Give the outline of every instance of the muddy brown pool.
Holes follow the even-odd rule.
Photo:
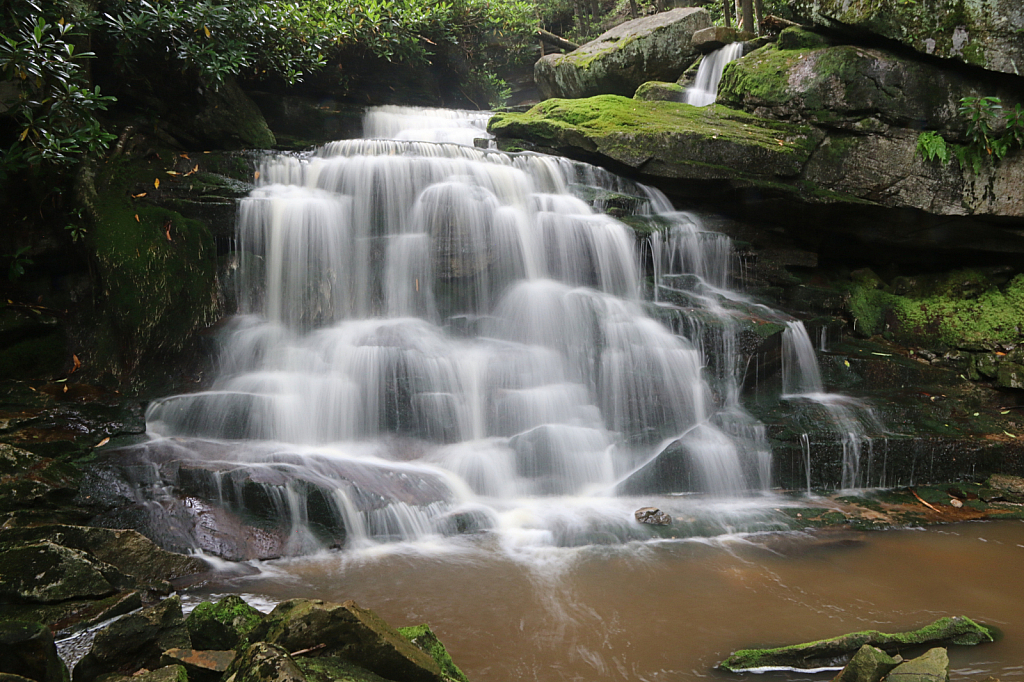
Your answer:
[[[769,534],[641,543],[612,547],[559,548],[509,544],[482,538],[384,546],[358,552],[332,553],[262,564],[259,575],[224,578],[186,596],[188,601],[231,592],[241,593],[266,608],[285,598],[353,599],[397,625],[429,622],[471,681],[678,680],[738,677],[713,670],[734,649],[795,643],[865,629],[897,630],[917,628],[943,615],[966,615],[1002,630],[1001,641],[976,647],[950,647],[952,679],[1024,680],[1024,521],[1007,521],[870,533],[835,532]],[[756,679],[830,679],[834,674],[773,673]]]

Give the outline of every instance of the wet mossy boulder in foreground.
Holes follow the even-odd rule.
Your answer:
[[[248,639],[278,645],[289,651],[322,648],[322,655],[339,657],[388,679],[412,682],[442,682],[444,676],[439,666],[431,656],[413,644],[371,611],[359,608],[353,601],[338,604],[314,600],[293,599],[279,604],[262,623],[249,633]]]
[[[1024,7],[1019,0],[918,0],[914,2],[895,0],[856,1],[844,0],[794,0],[790,5],[793,12],[804,21],[856,36],[872,34],[896,41],[921,53],[956,60],[995,71],[1019,75],[1024,69]]]
[[[215,603],[204,602],[195,607],[186,620],[188,631],[194,648],[204,650],[220,650],[233,649],[254,628],[262,622],[264,615],[237,596],[230,595]]]
[[[987,628],[964,616],[942,618],[920,629],[902,633],[885,633],[874,630],[853,633],[833,638],[807,643],[768,649],[748,649],[737,651],[719,665],[721,669],[734,672],[759,668],[785,667],[799,669],[809,669],[844,664],[863,646],[868,645],[893,653],[902,647],[916,645],[938,643],[949,643],[961,645],[973,645],[994,640],[993,633]]]
[[[565,55],[555,54],[544,56],[535,65],[534,78],[543,97],[579,98],[608,93],[631,96],[642,83],[649,81],[675,81],[699,54],[690,42],[694,32],[711,26],[710,15],[703,8],[679,8],[626,22],[609,30],[594,40]]]
[[[446,680],[450,682],[468,682],[467,678],[455,664],[443,645],[427,624],[398,628],[398,632],[404,637],[431,656],[440,668]]]

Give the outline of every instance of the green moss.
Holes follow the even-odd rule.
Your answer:
[[[582,99],[550,99],[535,106],[527,112],[499,114],[491,118],[487,129],[500,137],[510,136],[552,141],[567,133],[581,133],[587,136],[602,136],[625,131],[649,138],[667,134],[691,134],[784,153],[807,155],[812,145],[806,137],[809,131],[804,127],[756,117],[718,105],[700,108],[676,102],[642,101],[615,95],[601,95]]]
[[[391,682],[370,671],[337,657],[324,656],[315,658],[297,657],[293,660],[309,682]]]
[[[753,668],[776,666],[790,666],[800,668],[817,667],[817,662],[853,653],[866,644],[891,652],[902,646],[947,641],[965,645],[971,645],[994,640],[992,631],[964,616],[942,618],[918,630],[900,633],[885,633],[873,630],[852,633],[838,637],[789,646],[767,649],[748,649],[737,651],[718,666],[724,670],[736,672]]]
[[[977,284],[985,282],[981,274],[968,270],[956,272],[924,289],[902,295],[857,284],[852,289],[847,308],[855,322],[855,331],[863,335],[871,335],[891,331],[898,342],[930,348],[946,347],[973,350],[991,349],[997,344],[1016,344],[1024,341],[1020,322],[1024,317],[1024,275],[1019,275],[1002,287],[993,286],[979,292]]]
[[[224,650],[235,648],[264,618],[263,614],[235,595],[230,595],[215,603],[206,602],[199,604],[189,615],[186,623],[194,648],[199,649]]]
[[[823,36],[802,26],[792,26],[783,30],[779,35],[776,44],[780,50],[810,50],[817,49],[829,46],[829,41]]]
[[[88,244],[92,248],[105,300],[105,311],[118,335],[110,353],[120,356],[121,367],[110,368],[117,373],[121,370],[131,371],[145,355],[171,353],[181,350],[194,332],[212,323],[216,313],[215,287],[216,251],[212,235],[204,223],[188,219],[169,209],[145,203],[130,196],[142,182],[149,186],[148,193],[155,193],[154,178],[170,181],[162,172],[144,165],[140,167],[124,165],[107,169],[107,180],[96,204],[97,222],[88,234]]]
[[[427,624],[398,628],[399,633],[418,647],[430,655],[440,668],[446,680],[454,682],[468,682],[467,678],[452,660],[445,647],[431,630]]]

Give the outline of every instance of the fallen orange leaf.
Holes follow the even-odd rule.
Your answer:
[[[73,362],[73,368],[70,373],[76,372],[80,368],[82,364],[80,360],[77,355],[73,354],[72,358]]]
[[[147,192],[140,192],[142,193],[130,195],[133,197],[131,198],[141,198],[147,196]]]
[[[141,222],[138,214],[135,214],[134,217],[136,221],[137,222]]]
[[[255,172],[254,179],[257,180],[258,180],[260,176],[260,172],[258,170]]]
[[[106,444],[110,441],[110,437],[106,437],[100,441],[95,447],[97,448],[102,446]]]
[[[180,158],[189,159],[189,155],[186,153],[181,153],[183,154],[179,154],[179,156]]]
[[[154,181],[154,186],[157,190],[159,188],[160,182],[159,178],[156,178]]]

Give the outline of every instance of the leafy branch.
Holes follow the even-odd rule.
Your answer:
[[[918,136],[917,151],[926,161],[938,160],[944,164],[955,158],[964,169],[968,168],[979,174],[987,162],[998,162],[1014,149],[1024,148],[1024,109],[1020,104],[1000,115],[1004,110],[1000,97],[961,97],[958,112],[966,121],[966,144],[950,143],[937,131],[924,131]],[[1004,131],[998,134],[1000,128]]]

